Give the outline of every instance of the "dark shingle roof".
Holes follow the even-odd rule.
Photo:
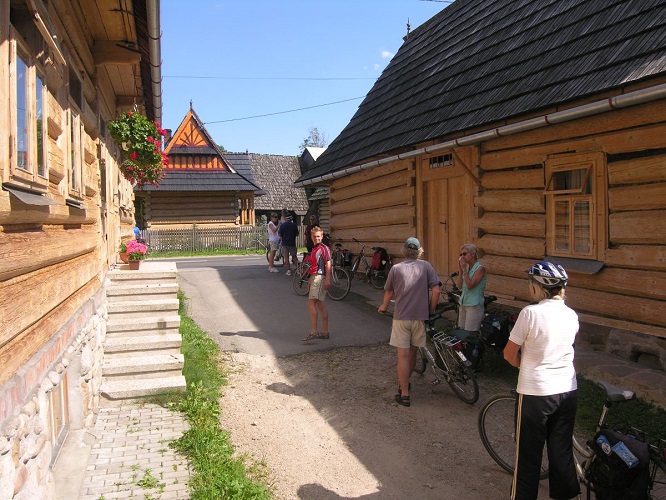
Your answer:
[[[160,183],[159,188],[151,185],[146,185],[143,189],[147,191],[242,191],[256,192],[260,189],[239,175],[228,171],[176,170],[167,170],[165,175]]]
[[[254,154],[249,155],[254,180],[267,194],[255,200],[255,208],[261,210],[279,210],[283,208],[303,213],[308,209],[308,203],[304,188],[297,188],[293,185],[301,172],[298,157],[290,156]]]
[[[666,4],[661,0],[458,0],[411,33],[366,97],[347,126],[299,181],[311,179],[392,151],[407,149],[416,144],[441,138],[561,104],[666,73]]]

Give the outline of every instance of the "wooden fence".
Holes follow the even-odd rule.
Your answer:
[[[142,231],[141,236],[145,239],[151,250],[156,251],[193,251],[227,249],[245,250],[253,240],[259,240],[266,243],[268,235],[266,225],[254,226],[238,226],[226,228],[199,228],[195,225],[187,229],[150,229]],[[300,225],[297,240],[297,247],[304,247],[304,234],[305,226]]]

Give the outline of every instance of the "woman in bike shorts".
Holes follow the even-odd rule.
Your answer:
[[[559,265],[541,260],[528,270],[531,299],[538,303],[525,307],[520,313],[504,351],[504,357],[512,365],[520,368],[517,387],[516,436],[517,443],[515,471],[511,491],[511,499],[537,499],[540,470],[544,443],[546,444],[549,463],[549,496],[554,499],[567,499],[576,498],[580,492],[573,457],[572,441],[577,403],[577,390],[576,375],[573,363],[575,338],[579,328],[578,318],[575,312],[565,305],[565,289],[568,279],[567,272]]]
[[[485,314],[484,301],[484,294],[486,283],[486,270],[478,259],[478,253],[475,245],[470,243],[460,246],[459,267],[459,271],[456,284],[462,291],[459,310],[458,321],[458,327],[470,332],[478,332]]]

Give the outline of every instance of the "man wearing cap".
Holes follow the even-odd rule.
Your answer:
[[[394,397],[397,403],[404,406],[410,406],[409,379],[415,367],[418,348],[426,346],[426,338],[424,321],[434,312],[440,296],[440,280],[433,266],[428,262],[421,259],[423,250],[418,239],[410,236],[402,247],[405,260],[393,266],[390,271],[384,289],[384,300],[377,312],[384,313],[388,308],[390,300],[394,297],[395,303],[390,343],[397,348],[397,369],[399,381],[399,393]]]
[[[298,226],[293,222],[293,218],[291,214],[287,214],[285,217],[285,222],[279,225],[278,233],[282,240],[282,248],[286,270],[286,275],[291,276],[290,264],[289,257],[291,256],[295,269],[298,262],[297,257],[296,238],[299,233]]]

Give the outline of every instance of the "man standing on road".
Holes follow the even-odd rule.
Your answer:
[[[315,339],[329,339],[328,314],[324,299],[325,301],[326,292],[330,285],[332,265],[331,260],[331,252],[329,247],[322,243],[323,237],[323,231],[320,227],[316,226],[311,231],[312,238],[315,245],[312,251],[310,258],[312,264],[310,270],[308,307],[311,325],[310,333],[302,341],[309,341]],[[318,332],[317,327],[319,314],[321,316],[322,322],[322,331]]]
[[[278,233],[282,240],[282,247],[285,266],[287,270],[286,275],[291,277],[291,273],[289,257],[291,256],[293,264],[295,268],[295,270],[298,263],[297,257],[296,238],[299,233],[298,226],[293,221],[293,217],[290,215],[286,215],[284,223],[280,224]]]
[[[392,267],[387,278],[383,302],[377,312],[384,314],[388,308],[391,299],[395,297],[395,304],[390,341],[390,345],[397,347],[397,369],[399,381],[399,393],[394,397],[397,403],[407,407],[411,405],[409,392],[410,386],[409,379],[415,367],[418,348],[426,346],[426,338],[424,321],[434,312],[440,296],[440,280],[433,266],[428,262],[421,259],[423,252],[420,242],[414,237],[409,237],[403,247],[404,261]]]

